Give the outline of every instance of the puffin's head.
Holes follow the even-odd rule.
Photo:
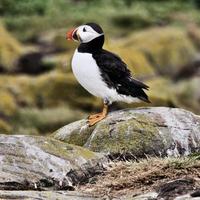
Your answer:
[[[71,30],[72,31],[67,32],[66,38],[69,40],[71,40],[78,41],[82,43],[87,43],[103,35],[104,35],[102,28],[97,24],[95,23],[88,23],[84,25],[82,25],[76,28]]]

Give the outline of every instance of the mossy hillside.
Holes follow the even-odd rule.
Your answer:
[[[5,121],[1,119],[0,120],[0,133],[9,134],[11,133],[12,129],[12,127]]]
[[[150,79],[145,83],[150,87],[150,88],[148,92],[147,92],[152,105],[156,106],[161,105],[169,106],[175,104],[175,101],[176,97],[174,85],[170,79],[161,77],[156,77],[158,78]]]
[[[3,26],[1,22],[0,24],[0,67],[2,71],[12,71],[14,68],[17,61],[24,51],[22,45],[9,33],[7,31]]]
[[[190,110],[197,114],[200,113],[200,92],[199,88],[200,82],[200,77],[197,76],[192,78],[178,82],[175,87],[177,99],[176,105],[179,107],[182,107]]]
[[[46,32],[45,31],[42,35],[41,33],[39,40],[48,44],[52,46],[59,51],[73,51],[76,47],[77,45],[78,44],[73,41],[66,40],[66,34],[67,30],[66,28],[64,29],[60,29],[56,31],[51,31],[53,30]]]
[[[11,116],[16,112],[17,108],[17,106],[14,96],[8,92],[8,91],[4,89],[0,89],[0,114],[4,116]]]
[[[100,102],[94,97],[89,94],[76,80],[73,74],[72,73],[68,73],[56,72],[56,71],[40,77],[41,78],[37,80],[36,86],[37,90],[36,92],[36,96],[39,96],[40,100],[43,102],[44,106],[50,106],[62,104],[66,101],[69,105],[84,109],[93,109],[97,106],[95,105],[100,105]]]
[[[60,52],[58,53],[52,54],[44,56],[44,58],[42,60],[42,64],[48,66],[52,66],[52,68],[57,69],[57,70],[62,72],[64,73],[68,73],[72,72],[71,68],[70,64],[71,66],[71,60],[73,53],[74,52],[68,53],[70,52]]]
[[[37,106],[42,107],[51,107],[68,104],[73,107],[79,108],[87,110],[89,109],[91,110],[102,104],[101,101],[90,95],[75,79],[72,73],[65,73],[61,71],[57,70],[37,77],[32,77],[24,75],[16,76],[1,76],[0,83],[0,88],[7,91],[12,94],[15,98],[18,105],[30,106],[33,107]]]
[[[137,33],[130,35],[128,39],[125,40],[121,43],[121,47],[125,48],[128,46],[133,48],[142,52],[157,72],[163,75],[173,76],[186,64],[191,62],[195,57],[197,52],[195,48],[186,31],[182,29],[176,28],[166,27],[164,28],[153,28],[146,31],[141,31]]]
[[[187,30],[188,31],[188,35],[191,40],[197,48],[199,51],[200,47],[200,28],[197,26],[193,24],[189,26]]]
[[[37,79],[35,78],[24,75],[15,76],[7,75],[1,75],[0,78],[0,88],[3,92],[4,89],[5,91],[13,96],[16,102],[20,107],[20,105],[27,106],[35,106],[37,103],[37,97],[35,94],[35,89],[36,91],[35,84]]]
[[[111,128],[110,124],[105,122],[99,125],[98,132],[94,131],[90,138],[85,146],[89,148],[90,150],[98,152],[104,152],[114,154],[132,155],[139,156],[144,156],[144,153],[150,153],[154,154],[154,150],[149,148],[156,144],[162,149],[160,146],[164,146],[161,139],[158,135],[158,130],[153,122],[146,116],[140,114],[136,114],[133,118],[127,119],[125,123],[119,120],[115,125],[113,129],[109,129]]]
[[[11,124],[15,133],[26,134],[34,134],[36,135],[40,133],[44,135],[52,132],[62,126],[73,121],[75,121],[88,115],[83,112],[83,111],[72,109],[66,105],[64,106],[60,106],[49,108],[19,108],[16,113],[12,116],[10,120],[10,124]]]

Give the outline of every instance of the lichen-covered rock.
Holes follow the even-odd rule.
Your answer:
[[[97,197],[94,195],[86,194],[77,192],[63,191],[10,191],[0,190],[0,199],[6,200],[15,199],[26,199],[52,200],[99,200],[102,199]]]
[[[88,127],[87,120],[81,120],[68,125],[55,132],[54,138],[75,144],[82,145],[93,151],[107,153],[112,156],[117,156],[121,155],[134,158],[135,157],[143,157],[147,155],[167,156],[174,156],[187,155],[193,152],[200,151],[200,117],[188,111],[182,109],[162,107],[142,108],[117,111],[111,113],[103,120],[93,127]]]
[[[103,169],[103,164],[106,160],[101,154],[97,154],[78,146],[68,144],[49,138],[33,136],[14,136],[0,135],[0,153],[1,151],[0,160],[0,190],[47,190],[51,189],[64,190],[68,189],[73,190],[75,185],[88,181],[89,178],[98,173]]]

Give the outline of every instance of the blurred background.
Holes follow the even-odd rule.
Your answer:
[[[111,50],[120,55],[128,65],[134,76],[143,81],[150,86],[149,96],[152,102],[151,106],[158,106],[181,107],[200,115],[200,1],[196,0],[107,0],[12,0],[0,0],[0,132],[11,134],[47,134],[68,123],[85,117],[90,113],[100,110],[102,102],[89,94],[77,83],[71,71],[70,60],[77,43],[70,42],[65,40],[65,33],[71,28],[87,22],[95,22],[100,24],[104,30],[106,37],[105,48]],[[130,105],[119,103],[118,108],[145,106],[149,104],[138,104]]]

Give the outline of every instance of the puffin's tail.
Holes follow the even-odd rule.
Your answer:
[[[131,91],[132,94],[134,94],[130,96],[134,96],[135,98],[135,96],[141,100],[148,103],[152,103],[151,102],[148,98],[147,94],[143,91],[146,90],[150,89],[148,88],[150,87],[146,85],[138,80],[131,78],[129,81],[129,87]]]

